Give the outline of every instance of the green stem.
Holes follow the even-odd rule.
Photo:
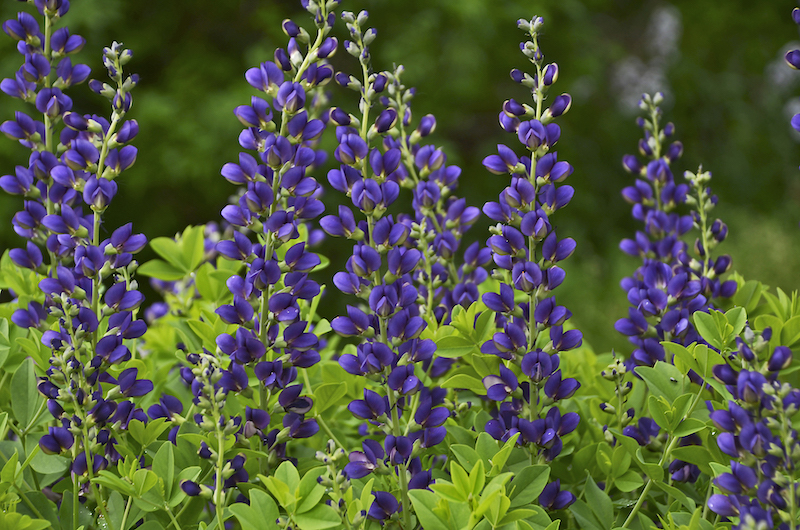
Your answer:
[[[111,122],[108,130],[104,136],[97,166],[96,177],[101,179],[104,168],[105,160],[109,151],[109,145],[111,136],[116,132],[116,129],[124,113],[123,111],[114,111],[113,113]],[[93,245],[97,245],[99,240],[96,231],[93,235]]]
[[[411,530],[409,497],[408,496],[408,480],[406,474],[406,463],[398,464],[398,474],[400,478],[401,492],[401,498],[403,525],[403,530]],[[388,398],[391,411],[392,423],[392,432],[395,437],[400,437],[402,434],[400,428],[398,408],[395,393],[392,389],[388,389]]]
[[[113,526],[107,512],[104,499],[100,491],[97,486],[93,481],[94,476],[93,469],[93,455],[89,449],[89,442],[88,429],[85,427],[86,423],[86,418],[84,417],[83,426],[83,437],[84,449],[87,460],[87,472],[89,480],[90,489],[95,497],[97,505],[109,529],[114,530]]]
[[[79,514],[79,490],[78,475],[75,473],[72,474],[73,484],[73,501],[72,510],[73,528],[77,529],[79,525],[78,512]]]
[[[216,481],[216,485],[214,495],[214,501],[217,518],[217,525],[220,530],[224,530],[224,526],[223,509],[224,511],[223,500],[224,496],[222,492],[223,482],[222,473],[224,465],[224,433],[219,426],[218,416],[215,420],[217,431],[217,444]]]
[[[713,481],[709,479],[709,484],[707,494],[705,499],[704,506],[702,514],[702,519],[706,519],[709,510],[708,503],[709,500],[713,490]]]
[[[326,433],[334,442],[338,447],[345,451],[347,451],[346,447],[342,444],[332,431],[328,425],[325,421],[318,413],[314,416],[318,423],[323,429]]]
[[[132,497],[129,496],[127,500],[120,526],[120,530],[125,530],[127,523],[127,519],[129,515],[130,509],[132,502]]]
[[[168,505],[165,505],[166,510],[169,517],[170,517],[171,523],[169,524],[167,528],[171,525],[175,526],[176,530],[182,530],[175,515],[173,513],[171,509]],[[123,529],[120,530],[124,530],[124,527]]]
[[[31,511],[37,518],[42,519],[46,519],[41,513],[31,502],[25,495],[21,488],[15,483],[14,486],[23,502]]]

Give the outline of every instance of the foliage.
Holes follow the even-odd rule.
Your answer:
[[[66,0],[31,0],[32,10],[7,21],[2,28],[16,43],[24,65],[0,85],[20,106],[0,130],[30,152],[28,162],[0,178],[0,187],[16,200],[12,227],[27,242],[0,257],[0,363],[0,529],[339,528],[435,528],[488,530],[800,528],[798,411],[800,407],[800,297],[734,272],[731,257],[714,253],[729,229],[709,215],[718,202],[707,172],[671,174],[683,146],[665,143],[676,127],[661,122],[663,94],[642,96],[640,159],[626,155],[622,164],[637,180],[621,192],[644,228],[620,247],[642,263],[623,283],[630,307],[614,327],[633,344],[615,352],[592,348],[554,292],[573,278],[564,262],[576,251],[576,239],[555,236],[572,197],[587,194],[554,147],[570,141],[573,96],[553,91],[561,70],[542,55],[544,19],[518,20],[530,72],[513,69],[511,77],[532,100],[506,99],[497,118],[513,141],[482,159],[486,170],[511,182],[482,212],[491,221],[485,247],[466,236],[480,230],[480,210],[458,194],[472,179],[431,141],[438,123],[432,114],[415,117],[404,67],[380,71],[377,35],[366,12],[339,11],[339,0],[301,2],[311,23],[281,22],[288,43],[244,75],[255,96],[236,98],[241,154],[220,169],[224,181],[237,187],[220,213],[148,243],[153,260],[135,261],[147,241],[128,224],[115,228],[111,204],[137,158],[138,122],[127,118],[139,76],[126,74],[133,53],[116,42],[102,51],[110,82],[88,81],[89,90],[106,101],[107,116],[77,110],[84,102],[75,87],[90,77],[89,67],[71,63],[87,42],[62,25],[71,8]],[[144,307],[139,282],[146,277],[160,298]],[[323,217],[323,188],[342,199]],[[315,252],[327,238],[340,238],[329,258]],[[483,12],[481,2],[464,2],[453,13]],[[800,69],[800,51],[789,51],[785,61]],[[335,288],[348,308],[329,303]]]

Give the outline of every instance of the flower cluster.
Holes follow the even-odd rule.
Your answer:
[[[344,271],[335,274],[333,282],[341,292],[359,297],[364,303],[360,307],[348,305],[347,316],[336,317],[330,324],[339,335],[362,337],[354,352],[342,355],[338,362],[347,373],[363,376],[375,386],[363,389],[363,399],[352,401],[348,408],[355,417],[369,422],[384,443],[371,439],[362,442],[362,451],[351,452],[344,472],[353,480],[377,471],[389,475],[391,491],[375,491],[375,499],[367,515],[382,520],[402,517],[404,527],[409,527],[410,508],[408,489],[426,488],[431,481],[431,457],[422,458],[426,450],[440,444],[447,432],[442,425],[451,413],[443,404],[446,391],[424,385],[436,369],[433,358],[436,347],[431,339],[419,339],[428,324],[422,315],[442,319],[446,315],[435,310],[437,284],[431,271],[443,254],[430,248],[436,244],[423,219],[444,224],[444,200],[459,173],[458,168],[446,169],[442,152],[424,146],[414,151],[418,140],[432,131],[433,117],[424,117],[412,141],[405,131],[412,119],[408,105],[410,95],[399,82],[400,68],[394,72],[371,73],[369,47],[376,35],[375,29],[365,27],[369,15],[363,11],[357,15],[345,11],[342,16],[353,39],[345,42],[345,49],[360,61],[363,74],[362,80],[339,72],[336,77],[340,84],[360,92],[360,118],[334,108],[329,116],[337,125],[338,146],[334,154],[340,166],[327,174],[331,187],[346,194],[365,220],[357,223],[350,208],[340,205],[338,215],[323,217],[321,225],[330,235],[346,237],[356,243]],[[400,194],[401,184],[415,188],[416,221],[406,218],[396,220],[386,212]],[[476,215],[461,202],[458,217],[446,230],[464,231]],[[451,174],[450,182],[419,180],[437,171],[440,176]],[[370,124],[370,113],[380,96],[385,106]],[[430,288],[427,292],[414,287],[420,271]],[[457,240],[451,239],[449,255],[456,250]],[[462,219],[465,210],[470,219]]]
[[[736,289],[736,281],[723,282],[718,278],[731,268],[731,257],[726,255],[713,259],[710,254],[712,249],[727,237],[727,226],[718,219],[709,223],[708,214],[717,201],[707,186],[711,176],[709,172],[685,173],[687,183],[676,183],[670,165],[682,155],[683,147],[680,142],[664,143],[674,134],[675,128],[671,122],[662,127],[660,123],[662,94],[644,94],[639,106],[647,113],[647,118],[638,118],[637,123],[644,131],[644,138],[639,141],[639,149],[646,162],[642,163],[634,154],[623,157],[623,168],[638,177],[634,186],[625,187],[621,195],[631,204],[633,217],[644,224],[644,230],[637,232],[635,239],[624,239],[619,247],[628,254],[642,258],[643,262],[634,274],[620,282],[631,304],[628,317],[617,321],[615,328],[629,339],[635,348],[628,359],[628,366],[651,366],[666,359],[661,341],[670,341],[685,345],[701,340],[691,321],[692,313],[714,307],[714,299],[732,297]],[[692,249],[693,257],[681,237],[695,227],[700,233]],[[684,204],[692,207],[692,215],[681,215],[676,210]]]
[[[727,228],[719,219],[709,222],[708,215],[718,200],[707,187],[712,175],[699,169],[698,173],[685,172],[686,183],[676,183],[670,166],[682,155],[683,147],[678,140],[666,145],[667,139],[673,136],[676,127],[671,123],[661,126],[662,111],[658,106],[663,100],[663,94],[643,94],[639,107],[647,113],[647,118],[637,118],[637,124],[645,133],[639,144],[640,154],[648,160],[643,164],[634,154],[623,157],[623,167],[632,174],[639,176],[634,185],[623,189],[622,196],[631,204],[633,217],[644,224],[644,230],[637,232],[635,239],[624,239],[619,248],[631,255],[641,257],[643,261],[632,276],[623,279],[621,283],[631,305],[628,318],[618,320],[615,325],[616,330],[627,336],[635,348],[624,364],[617,360],[600,375],[615,383],[616,405],[602,402],[601,409],[607,413],[616,415],[618,425],[624,435],[634,438],[642,446],[660,453],[667,436],[655,420],[640,414],[637,423],[632,423],[638,411],[627,407],[627,398],[632,389],[632,382],[626,379],[626,373],[637,366],[651,366],[660,361],[669,361],[662,342],[667,341],[685,345],[697,342],[705,343],[692,323],[692,314],[714,308],[716,299],[732,297],[738,285],[733,280],[722,282],[719,277],[731,268],[731,257],[726,255],[713,258],[710,251],[727,237]],[[698,466],[675,459],[668,465],[672,480],[694,482],[700,474]],[[693,228],[701,232],[691,250],[681,238]],[[699,445],[699,439],[694,435],[681,438],[681,445]],[[683,215],[677,212],[684,205],[692,208],[691,214]],[[698,384],[703,381],[691,370],[688,375]],[[610,431],[605,436],[611,439]]]
[[[412,118],[411,101],[415,93],[413,88],[406,88],[400,80],[404,69],[401,64],[392,72],[381,73],[387,80],[386,94],[378,99],[384,107],[395,110],[400,117],[384,139],[384,150],[393,160],[399,150],[402,165],[389,178],[396,176],[400,185],[412,190],[414,216],[398,215],[398,222],[411,226],[411,234],[405,245],[420,251],[422,255],[421,267],[414,276],[422,303],[421,312],[426,318],[445,324],[449,323],[452,310],[455,306],[467,307],[478,299],[478,287],[489,277],[484,267],[490,261],[490,251],[475,242],[463,251],[462,265],[457,265],[460,244],[466,232],[479,217],[481,211],[476,207],[467,205],[465,199],[454,196],[461,173],[459,166],[447,165],[446,154],[434,145],[423,145],[419,142],[435,130],[435,117],[430,114],[423,117],[415,129],[410,128]],[[434,374],[445,370],[446,366],[432,369]],[[440,358],[436,360],[445,366],[447,360]],[[373,151],[377,160],[379,152]]]
[[[559,239],[550,221],[551,215],[568,204],[574,193],[573,187],[561,183],[574,171],[568,162],[560,161],[554,148],[560,137],[560,127],[553,121],[569,110],[571,98],[567,93],[554,97],[549,107],[545,108],[544,102],[558,76],[558,64],[545,62],[538,40],[544,24],[542,17],[535,17],[530,21],[520,20],[517,26],[531,37],[519,47],[535,68],[534,76],[512,69],[511,79],[530,89],[535,107],[510,99],[505,102],[499,118],[503,130],[513,133],[530,154],[519,158],[511,147],[498,144],[498,153],[484,158],[484,166],[495,175],[511,175],[511,184],[504,189],[497,202],[489,202],[484,207],[483,212],[498,224],[490,229],[492,236],[487,240],[496,268],[492,276],[500,282],[499,292],[483,294],[483,303],[497,314],[496,323],[501,330],[482,346],[480,351],[500,357],[499,373],[484,377],[483,382],[489,399],[499,403],[493,419],[486,424],[486,431],[497,439],[506,440],[518,434],[517,443],[529,447],[531,461],[551,461],[559,455],[563,447],[562,437],[574,430],[579,422],[578,413],[570,412],[562,415],[556,403],[573,395],[581,385],[575,379],[563,377],[560,368],[560,354],[580,346],[583,337],[579,330],[564,327],[572,312],[557,303],[552,291],[563,282],[566,273],[557,264],[571,256],[576,245],[572,238]],[[557,496],[557,491],[547,493],[561,500],[550,508],[560,509],[574,501],[574,496]],[[524,301],[516,302],[518,294]]]
[[[737,338],[737,350],[729,355],[726,363],[715,366],[713,370],[714,378],[724,384],[731,397],[727,409],[714,410],[710,407],[710,417],[719,431],[716,440],[718,447],[730,459],[730,470],[717,476],[714,483],[721,492],[710,496],[708,506],[713,512],[728,518],[739,517],[739,522],[734,528],[774,527],[793,528],[800,512],[800,497],[797,492],[798,468],[800,461],[800,439],[796,430],[792,426],[800,406],[800,391],[784,380],[786,376],[780,373],[792,363],[792,352],[787,346],[772,346],[772,329],[766,328],[758,334],[746,327],[743,338]]]
[[[233,203],[222,209],[222,217],[233,230],[233,238],[219,241],[214,248],[220,257],[243,263],[244,273],[231,275],[226,283],[233,300],[216,308],[216,314],[231,330],[216,337],[216,352],[189,353],[182,374],[201,412],[194,417],[198,426],[209,434],[210,443],[201,445],[200,456],[212,459],[216,472],[212,487],[184,480],[184,492],[211,498],[220,517],[226,501],[225,490],[248,478],[244,455],[236,452],[226,455],[225,442],[231,436],[249,448],[251,439],[269,458],[259,459],[259,471],[265,473],[286,457],[286,441],[313,436],[320,429],[315,419],[305,417],[314,406],[311,398],[301,395],[304,385],[295,383],[299,369],[308,368],[320,361],[318,336],[309,331],[308,304],[322,293],[319,284],[308,277],[310,272],[322,263],[320,257],[308,250],[312,238],[304,224],[325,210],[319,198],[322,189],[310,173],[325,157],[314,149],[327,124],[321,119],[322,87],[333,78],[333,69],[325,60],[337,51],[337,38],[328,36],[336,16],[330,11],[338,2],[319,5],[307,1],[306,8],[313,15],[318,32],[315,39],[290,19],[282,23],[289,40],[287,47],[275,50],[274,59],[246,71],[246,81],[267,97],[252,96],[250,104],[237,107],[234,113],[245,128],[239,136],[240,147],[256,153],[241,152],[237,163],[226,163],[220,172],[225,179],[241,188]],[[256,395],[258,408],[245,407],[244,415],[233,412],[225,415],[229,394]],[[258,382],[254,390],[250,385],[251,378]],[[271,428],[276,419],[283,427]]]
[[[15,40],[25,62],[15,76],[0,83],[3,93],[34,105],[42,120],[20,112],[0,126],[0,131],[32,151],[27,167],[17,166],[14,175],[0,176],[0,186],[8,193],[24,196],[24,208],[13,217],[15,232],[29,240],[24,249],[12,249],[8,255],[15,264],[45,277],[37,284],[43,296],[32,295],[33,300],[13,314],[12,321],[50,349],[49,367],[37,388],[47,399],[47,408],[57,422],[39,442],[43,452],[70,456],[75,504],[80,490],[92,489],[99,511],[105,512],[104,500],[89,479],[98,471],[118,461],[117,439],[132,420],[147,421],[147,415],[130,399],[146,395],[154,388],[151,381],[138,378],[138,368],[124,366],[133,356],[127,344],[145,333],[147,325],[136,316],[143,299],[133,275],[138,265],[132,256],[146,245],[146,237],[133,233],[130,223],[113,231],[108,239],[101,239],[102,216],[119,189],[116,179],[136,161],[137,149],[129,144],[139,131],[136,121],[123,119],[132,106],[131,90],[137,85],[138,75],[124,76],[123,67],[133,55],[118,42],[104,49],[103,62],[112,84],[91,80],[88,87],[110,101],[111,119],[72,112],[72,101],[64,91],[88,78],[91,69],[85,64],[73,64],[70,56],[82,50],[85,40],[56,25],[69,9],[69,1],[34,2],[44,22],[44,32],[35,16],[23,12],[3,24],[4,31]]]

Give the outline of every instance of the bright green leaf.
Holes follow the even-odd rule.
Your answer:
[[[16,371],[11,380],[10,390],[13,397],[11,401],[11,407],[18,424],[22,428],[27,428],[35,416],[38,409],[43,403],[43,398],[37,389],[37,381],[35,373],[33,360],[28,357]]]
[[[451,335],[442,338],[436,342],[437,346],[436,354],[440,357],[451,358],[456,358],[464,356],[476,350],[477,348],[476,344],[464,337],[457,335]]]

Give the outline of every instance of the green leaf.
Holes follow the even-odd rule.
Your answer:
[[[693,316],[695,327],[699,334],[711,345],[718,349],[724,349],[725,343],[715,320],[711,314],[700,311],[696,311]]]
[[[614,511],[612,502],[608,495],[597,486],[591,475],[587,474],[587,478],[584,492],[586,500],[595,515],[604,528],[609,528],[613,525],[614,519]]]
[[[366,509],[370,507],[375,497],[373,493],[372,493],[374,481],[374,476],[367,483],[361,491],[359,499],[363,508]]]
[[[481,380],[475,377],[465,374],[456,374],[448,379],[442,384],[442,388],[451,388],[468,390],[478,395],[486,395],[486,390]]]
[[[458,491],[463,499],[467,499],[471,491],[469,477],[464,468],[459,465],[454,461],[451,461],[451,476],[454,486]]]
[[[580,499],[577,499],[569,508],[579,524],[579,528],[586,530],[607,530],[611,526],[609,525],[605,526],[600,522],[597,519],[594,513],[585,502]]]
[[[187,273],[160,259],[154,259],[140,265],[136,270],[137,274],[151,277],[165,281],[176,281],[182,279]]]
[[[492,467],[490,473],[491,476],[495,476],[501,472],[513,450],[516,446],[516,441],[521,433],[517,433],[508,440],[504,444],[500,451],[497,452],[491,460]]]
[[[320,414],[332,406],[336,405],[347,393],[347,384],[344,382],[340,382],[336,383],[325,383],[317,387],[314,392],[314,408],[315,413]]]
[[[19,455],[16,450],[5,464],[0,472],[0,481],[5,483],[14,484],[17,473],[19,462]]]
[[[149,421],[146,426],[141,422],[137,420],[132,420],[129,424],[129,430],[136,441],[140,443],[145,448],[157,440],[160,435],[169,428],[171,427],[171,422],[166,418],[157,418],[159,419]],[[134,429],[131,429],[131,425],[138,424]]]
[[[337,511],[333,508],[325,504],[319,504],[313,509],[302,514],[295,514],[294,519],[301,530],[323,530],[328,528],[341,527],[342,523],[341,519]]]
[[[536,514],[536,511],[531,509],[517,509],[506,513],[504,517],[500,520],[498,526],[502,526],[519,520],[528,518]]]
[[[25,428],[29,427],[35,416],[38,409],[43,403],[43,398],[37,389],[37,382],[35,373],[33,360],[28,357],[16,371],[12,377],[10,389],[13,397],[11,401],[11,407],[18,424],[21,428]]]
[[[629,492],[634,491],[643,486],[644,482],[640,474],[633,470],[629,470],[619,477],[615,479],[614,484],[621,492]]]
[[[9,335],[8,320],[4,318],[0,320],[0,369],[2,367],[8,357],[11,345],[10,344]]]
[[[185,322],[191,329],[201,340],[203,346],[212,351],[214,351],[216,347],[216,340],[217,336],[212,325],[205,321],[197,319],[189,319]]]
[[[668,341],[664,341],[660,344],[665,348],[666,352],[672,354],[675,366],[678,367],[683,375],[687,375],[690,369],[696,372],[701,372],[693,354],[685,347],[679,344]]]
[[[691,512],[696,509],[696,503],[676,487],[670,485],[662,482],[655,482],[655,486],[662,490],[673,498],[677,500],[686,508]]]
[[[668,401],[662,396],[658,396],[651,394],[648,398],[648,411],[653,420],[659,425],[664,427],[672,435],[672,431],[670,428],[673,410]]]
[[[712,374],[712,368],[716,365],[725,363],[725,362],[721,355],[716,351],[703,344],[694,344],[692,352],[698,364],[699,368],[696,372],[705,379],[710,379]]]
[[[583,446],[576,450],[573,456],[573,469],[592,472],[597,468],[597,457],[598,447],[601,443],[591,443]],[[605,441],[602,444],[608,445]],[[575,481],[579,480],[576,476]]]
[[[185,480],[196,481],[199,477],[202,470],[199,466],[191,466],[182,469],[177,476],[176,479],[177,484],[181,484]],[[187,497],[186,495],[180,487],[173,489],[172,496],[168,501],[169,507],[175,507]]]
[[[227,508],[239,521],[243,528],[258,530],[274,530],[279,528],[275,520],[279,517],[279,512],[274,500],[262,490],[256,489],[251,489],[249,493],[250,499],[250,506],[243,503],[233,503]]]
[[[158,237],[150,240],[150,245],[153,250],[170,265],[176,270],[182,271],[184,275],[191,271],[184,265],[182,249],[177,241],[167,237]]]
[[[316,506],[325,494],[325,487],[319,484],[317,479],[326,471],[326,467],[316,467],[306,472],[300,482],[295,496],[300,500],[295,512],[297,514],[303,513],[309,511]]]
[[[630,467],[632,456],[622,447],[618,445],[618,446],[614,448],[612,459],[611,476],[617,478],[624,475]]]
[[[0,529],[7,530],[42,530],[51,526],[51,522],[41,519],[34,519],[26,515],[14,512],[0,512]]]
[[[725,313],[726,320],[733,328],[731,333],[733,337],[738,336],[745,327],[747,319],[747,314],[745,308],[741,307],[734,307]],[[724,337],[729,340],[733,340],[732,337]]]
[[[634,370],[646,383],[651,393],[657,396],[663,396],[670,402],[674,402],[678,397],[684,393],[684,384],[685,378],[676,367],[670,364],[658,361],[654,367],[642,366],[636,367]]]
[[[111,472],[106,470],[101,470],[92,480],[92,482],[118,492],[126,497],[135,496],[136,494],[133,485],[128,482],[121,479]]]
[[[663,468],[657,464],[648,462],[643,458],[641,448],[636,440],[624,435],[616,429],[609,429],[617,440],[633,458],[633,461],[650,477],[654,480],[662,480],[664,472]]]
[[[698,466],[702,472],[711,476],[715,476],[710,463],[715,463],[715,459],[707,448],[702,446],[690,445],[692,446],[677,447],[671,452],[671,456],[675,458]]]
[[[430,485],[431,489],[442,498],[455,503],[466,502],[468,501],[468,497],[460,488],[445,480],[437,479],[435,483]]]
[[[550,473],[550,466],[542,464],[538,464],[525,467],[521,471],[517,473],[514,479],[511,483],[509,497],[511,501],[511,507],[513,508],[530,504],[536,500],[547,484]]]
[[[164,494],[166,500],[172,498],[172,490],[175,473],[175,467],[173,447],[172,442],[164,442],[159,449],[153,459],[152,468],[153,472],[164,481]]]
[[[781,344],[790,347],[790,348],[796,346],[800,340],[800,316],[794,316],[785,322],[782,331],[781,329],[780,340]]]
[[[299,474],[295,466],[288,460],[281,463],[281,465],[276,469],[274,477],[288,486],[291,492],[295,492],[299,486],[300,478]]]
[[[182,248],[182,252],[181,261],[189,271],[193,271],[203,262],[204,256],[204,226],[190,226],[185,229],[180,239],[180,244]]]
[[[475,450],[484,461],[491,462],[493,458],[498,451],[498,446],[496,441],[487,432],[483,432],[478,435],[475,446]]]
[[[228,270],[217,270],[209,263],[205,263],[195,272],[195,284],[198,291],[204,300],[211,301],[217,303],[229,297],[230,293],[226,285],[227,280],[233,275],[233,272]]]
[[[472,471],[473,467],[476,465],[478,461],[482,460],[480,455],[471,447],[459,444],[454,444],[449,447],[458,460],[468,473]]]
[[[613,450],[609,444],[599,444],[597,447],[596,459],[597,465],[601,472],[605,475],[610,475],[612,470],[612,464]]]
[[[760,282],[754,280],[750,280],[739,286],[732,300],[735,305],[744,307],[744,308],[748,314],[754,312],[761,298],[764,287]]]
[[[415,489],[408,492],[408,496],[412,503],[416,515],[423,528],[432,529],[447,528],[446,522],[441,520],[435,513],[434,509],[437,505],[439,501],[438,495],[430,491],[421,489]]]
[[[477,348],[476,344],[469,339],[458,335],[451,335],[442,338],[436,342],[437,346],[436,355],[447,358],[456,358],[464,356],[476,350]]]
[[[269,491],[275,498],[281,506],[288,510],[294,506],[296,499],[290,491],[288,485],[272,476],[269,477],[259,474],[258,477],[266,486]]]
[[[160,478],[152,471],[147,469],[139,469],[134,474],[133,481],[136,494],[141,497],[145,493],[156,487]]]
[[[71,463],[71,459],[57,455],[49,455],[41,451],[38,451],[31,460],[30,467],[36,472],[44,475],[61,473],[67,470]]]
[[[485,483],[485,468],[482,460],[478,460],[473,468],[470,472],[469,478],[470,484],[470,489],[473,495],[476,496],[482,491]]]
[[[706,423],[698,419],[694,418],[688,418],[680,423],[676,429],[671,433],[679,437],[683,437],[698,432],[702,430],[706,427]]]

